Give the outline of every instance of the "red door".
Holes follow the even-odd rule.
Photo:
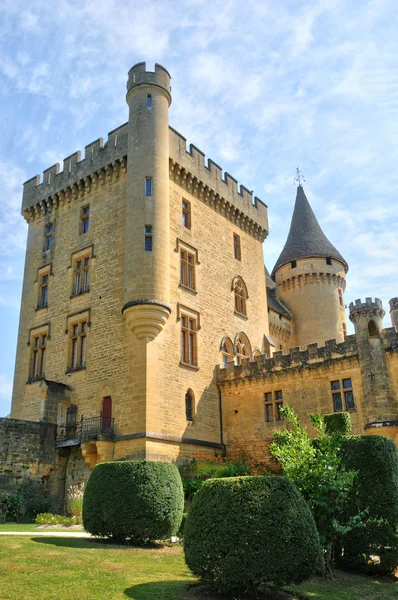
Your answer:
[[[102,417],[102,430],[104,433],[111,431],[112,419],[112,400],[111,395],[103,398]]]

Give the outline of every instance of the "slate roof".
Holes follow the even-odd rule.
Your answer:
[[[290,320],[292,319],[292,314],[288,310],[281,302],[277,300],[275,295],[275,291],[269,287],[267,287],[267,304],[270,309],[280,314],[284,317]]]
[[[342,256],[327,238],[323,232],[307,199],[301,184],[297,189],[296,201],[289,232],[285,245],[276,263],[272,272],[273,277],[276,270],[281,266],[297,259],[304,258],[328,257],[340,261],[348,272],[348,264]]]

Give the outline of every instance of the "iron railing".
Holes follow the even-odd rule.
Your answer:
[[[114,438],[114,418],[99,416],[95,417],[82,417],[80,421],[76,422],[75,424],[61,425],[57,426],[57,444],[72,442],[78,444],[82,442],[93,441],[101,439],[105,439],[108,440]]]

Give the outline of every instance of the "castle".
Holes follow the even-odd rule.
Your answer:
[[[393,328],[382,330],[383,309],[380,300],[357,301],[348,308],[356,336],[347,336],[344,294],[348,264],[324,234],[299,184],[289,237],[270,277],[264,266],[262,245],[268,234],[267,206],[221,168],[191,144],[187,150],[185,138],[169,126],[168,112],[171,101],[170,74],[159,64],[151,73],[142,62],[130,69],[127,86],[128,122],[109,133],[106,144],[101,138],[86,146],[83,160],[79,151],[64,159],[62,172],[57,164],[25,183],[21,211],[29,225],[11,417],[0,421],[0,481],[10,464],[14,480],[27,472],[42,477],[52,474],[58,482],[84,480],[98,461],[138,459],[182,461],[198,453],[246,452],[257,460],[264,460],[272,430],[281,422],[280,406],[286,402],[308,423],[308,414],[350,410],[355,433],[382,433],[398,441],[398,297],[390,300]]]

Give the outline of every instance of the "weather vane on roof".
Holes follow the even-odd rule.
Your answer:
[[[299,165],[296,169],[296,176],[294,179],[294,185],[301,186],[304,181],[305,183],[305,179],[301,171],[300,170]]]

